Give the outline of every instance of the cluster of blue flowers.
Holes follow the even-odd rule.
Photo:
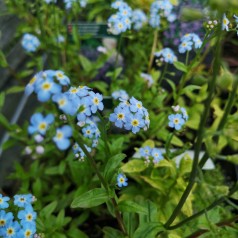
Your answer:
[[[180,130],[185,123],[188,119],[188,115],[186,109],[177,105],[178,106],[172,107],[173,109],[176,113],[177,114],[171,114],[168,116],[169,122],[169,127],[174,128],[177,130]]]
[[[153,163],[156,164],[163,159],[163,156],[161,151],[157,148],[151,148],[150,146],[147,146],[140,148],[139,151],[140,156],[144,158],[147,164],[148,163],[150,162],[150,158],[152,158]]]
[[[114,113],[110,114],[109,121],[114,122],[117,127],[121,128],[125,128],[126,130],[130,130],[135,134],[140,131],[140,129],[148,130],[150,122],[149,117],[148,110],[143,107],[142,103],[133,97],[128,101],[126,100],[121,100],[120,104],[114,109]]]
[[[160,51],[153,54],[158,58],[158,59],[160,62],[164,62],[172,64],[176,61],[177,61],[177,58],[173,51],[174,50],[172,50],[169,48],[165,48]]]
[[[8,238],[32,238],[36,232],[36,219],[37,215],[32,206],[33,201],[34,203],[34,198],[31,194],[23,195],[14,195],[14,205],[18,207],[18,212],[14,218],[15,213],[11,212],[17,210],[8,204],[10,198],[1,194],[0,195],[0,237]]]
[[[117,35],[128,30],[129,29],[131,29],[131,24],[132,10],[130,6],[128,4],[121,0],[117,0],[111,4],[111,7],[118,10],[116,14],[114,14],[108,19],[108,23],[109,31],[110,32],[113,34]]]
[[[73,3],[78,3],[78,0],[64,0],[65,5],[66,9],[68,9],[72,8]],[[80,0],[79,2],[80,6],[84,8],[84,6],[85,8],[87,4],[87,0]]]
[[[200,48],[202,46],[202,42],[200,38],[197,34],[193,33],[187,33],[189,34],[185,34],[181,39],[181,44],[179,46],[179,53],[184,53],[188,51],[191,51],[193,47],[196,49]]]
[[[73,150],[73,152],[75,156],[76,159],[77,157],[79,161],[84,161],[85,157],[85,154],[81,147],[77,144],[79,143],[75,143],[72,148]],[[90,152],[91,152],[92,149],[90,147],[86,145],[84,145],[87,151]]]
[[[143,26],[143,25],[147,23],[148,20],[146,15],[143,11],[139,9],[135,9],[134,11],[133,9],[132,16],[133,29],[138,30],[140,30]]]
[[[161,17],[166,18],[169,22],[173,22],[176,18],[175,14],[172,13],[173,7],[169,0],[156,0],[151,4],[150,11],[150,16],[149,23],[153,28],[157,28],[160,27]]]
[[[36,92],[39,101],[41,102],[45,102],[49,100],[50,99],[52,95],[59,93],[62,91],[62,86],[65,86],[70,84],[70,82],[69,78],[65,75],[63,71],[57,70],[46,70],[38,73],[34,76],[26,86],[25,90],[25,94],[29,96],[32,92]]]
[[[40,44],[40,43],[39,39],[35,36],[31,34],[27,33],[26,32],[23,36],[21,43],[23,48],[28,52],[34,52],[39,48]]]
[[[128,180],[124,174],[120,173],[117,177],[117,183],[118,187],[121,187],[129,185],[128,184],[127,180]]]
[[[116,90],[118,91],[114,91],[112,94],[112,98],[116,100],[122,98],[120,99],[127,100],[129,99],[129,96],[125,90]]]

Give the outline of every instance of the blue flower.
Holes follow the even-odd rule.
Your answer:
[[[20,235],[19,238],[33,238],[33,236],[36,232],[36,226],[30,223],[23,223],[22,228],[19,234]]]
[[[83,161],[85,156],[85,154],[81,147],[76,143],[73,145],[73,151],[76,157],[79,157],[79,153],[80,155],[80,160]],[[91,148],[86,145],[84,145],[87,151],[90,152],[91,152]]]
[[[137,113],[138,114],[131,114],[127,116],[127,120],[125,124],[125,129],[128,130],[132,130],[132,131],[135,135],[140,129],[145,127],[145,123],[143,119],[141,114]]]
[[[168,116],[169,122],[169,127],[174,128],[177,130],[180,130],[183,125],[185,124],[185,120],[182,117],[182,115],[177,113],[178,114],[172,114]]]
[[[147,86],[150,87],[153,85],[154,81],[151,75],[146,73],[141,73],[140,76],[147,82]]]
[[[30,134],[32,134],[36,132],[40,133],[41,135],[45,135],[46,132],[50,124],[52,124],[54,120],[54,118],[53,114],[49,114],[45,117],[40,113],[36,113],[34,114],[33,114],[30,120],[31,124],[28,128],[29,135]]]
[[[36,83],[36,89],[37,97],[40,102],[45,102],[49,100],[52,94],[56,94],[61,92],[61,86],[57,84],[49,77],[48,77],[43,80]]]
[[[124,90],[116,90],[118,91],[114,91],[112,94],[112,96],[115,100],[120,98],[124,100],[128,100],[129,98],[129,97],[126,91]]]
[[[154,163],[158,163],[159,161],[163,159],[163,157],[161,151],[157,148],[153,148],[151,151],[151,156],[153,157],[153,161]]]
[[[139,149],[140,155],[140,156],[145,157],[149,157],[151,153],[151,147],[147,146],[143,147]]]
[[[1,193],[0,195],[0,209],[4,209],[9,207],[8,200],[9,202],[10,198],[6,196],[4,197]]]
[[[136,30],[140,30],[147,21],[147,18],[145,14],[142,10],[138,9],[135,9],[132,13],[132,18],[133,28]]]
[[[79,122],[85,122],[87,117],[91,116],[91,101],[92,101],[91,97],[87,96],[82,98],[79,110],[79,113],[77,114],[77,118]]]
[[[65,74],[63,71],[57,70],[56,72],[55,70],[55,75],[57,79],[61,85],[68,85],[70,84],[70,80]]]
[[[187,112],[185,108],[181,107],[180,110],[182,112],[182,116],[185,121],[189,120],[188,119],[188,115]]]
[[[38,38],[35,36],[31,34],[27,33],[23,35],[22,41],[21,43],[23,48],[28,52],[35,52],[38,48],[40,46],[40,42]]]
[[[193,33],[187,33],[189,34],[185,34],[181,39],[181,44],[179,46],[179,52],[181,53],[185,53],[187,51],[191,51],[194,45],[195,50],[196,49],[201,48],[202,44],[202,42],[200,38],[197,34]]]
[[[119,174],[117,177],[117,183],[118,187],[128,186],[126,185],[128,185],[127,180],[128,180],[124,174]]]
[[[32,195],[30,194],[24,194],[26,195],[22,194],[24,195],[15,195],[14,198],[14,205],[18,206],[19,207],[23,207],[27,206],[27,205],[32,203],[33,199]]]
[[[70,145],[70,141],[69,139],[72,135],[72,129],[69,125],[65,125],[62,127],[57,129],[56,131],[56,135],[53,139],[53,140],[56,144],[57,147],[61,150],[66,150]]]
[[[34,90],[35,92],[35,87],[36,83],[40,81],[41,80],[43,80],[42,75],[43,72],[40,72],[35,75],[33,77],[26,86],[25,89],[25,93],[28,97]]]
[[[77,0],[64,0],[64,2],[66,5],[65,4],[66,9],[68,9],[72,8],[73,3],[77,3]],[[86,7],[87,3],[87,0],[80,0],[79,3],[81,7]]]
[[[0,232],[1,230],[1,229],[7,225],[9,223],[13,221],[14,217],[12,213],[13,212],[8,212],[7,214],[4,210],[0,210]]]
[[[172,64],[175,62],[173,61],[177,61],[177,58],[174,53],[170,48],[165,48],[160,51],[153,54],[155,55],[155,56],[159,58],[160,61]]]
[[[126,121],[126,117],[129,112],[128,108],[124,108],[118,107],[116,109],[115,107],[114,113],[110,114],[109,120],[112,122],[114,122],[117,127],[122,128],[124,124]]]
[[[102,102],[103,97],[102,96],[101,94],[97,93],[95,94],[94,92],[90,92],[89,94],[91,98],[91,109],[92,113],[96,113],[97,110],[103,110],[104,106]]]
[[[32,204],[29,204],[25,206],[25,209],[18,212],[18,217],[23,223],[25,222],[34,224],[37,214],[36,213],[33,209],[34,208],[30,205]]]
[[[142,104],[143,103],[139,101],[133,97],[132,97],[129,102],[130,102],[130,110],[133,112],[137,112],[142,113],[143,108]]]
[[[17,221],[14,221],[7,223],[3,231],[4,238],[19,238],[18,234],[19,234],[21,228],[19,223]]]

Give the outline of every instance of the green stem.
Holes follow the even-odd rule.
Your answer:
[[[224,196],[215,201],[210,205],[204,209],[189,217],[185,219],[177,224],[176,225],[167,227],[168,230],[173,230],[178,228],[189,222],[194,219],[202,215],[215,207],[226,200],[228,198],[234,193],[238,190],[238,184],[236,184],[231,190],[227,196]]]
[[[180,212],[190,193],[192,189],[195,182],[195,179],[197,175],[197,171],[199,159],[199,154],[201,149],[205,127],[206,121],[209,114],[209,109],[211,109],[207,106],[204,109],[199,126],[198,132],[197,139],[195,143],[195,151],[192,168],[189,179],[189,182],[179,202],[175,208],[172,214],[169,218],[167,222],[165,224],[165,228],[171,227],[170,226],[176,218],[177,216]],[[220,55],[220,48],[221,34],[218,34],[217,43],[216,41],[215,50],[215,57],[213,65],[213,75],[212,79],[208,88],[209,93],[207,98],[205,104],[206,105],[210,105],[213,98],[214,93],[215,89],[217,76],[219,73],[220,61],[219,63]]]
[[[84,145],[83,139],[82,141],[80,137],[77,137],[77,139],[75,138],[77,142],[89,160],[90,163],[97,175],[103,186],[109,194],[109,190],[108,185],[106,181],[100,172],[95,161],[88,151]],[[112,203],[114,207],[116,217],[119,225],[122,231],[126,236],[127,234],[122,218],[118,208],[117,202],[116,202],[115,198],[111,198]],[[114,192],[115,196],[117,195]]]
[[[158,81],[157,86],[158,88],[160,86],[167,72],[168,67],[168,63],[166,63],[163,70],[161,75]]]
[[[154,56],[155,51],[157,46],[158,40],[158,30],[157,28],[154,32],[154,36],[153,43],[151,51],[150,58],[148,66],[148,73],[150,73],[152,67]]]
[[[235,78],[233,82],[233,85],[232,90],[230,94],[225,108],[224,113],[220,122],[218,126],[216,131],[221,131],[224,127],[226,123],[228,115],[229,115],[233,105],[235,101],[236,94],[238,86],[238,78]],[[199,167],[202,168],[206,162],[209,157],[209,155],[207,151],[206,151],[201,160],[199,164]],[[214,138],[215,143],[217,143],[219,138],[218,135],[215,135]]]

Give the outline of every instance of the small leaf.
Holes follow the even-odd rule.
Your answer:
[[[54,201],[52,202],[41,210],[41,214],[47,218],[51,215],[56,208],[57,206],[57,201]]]
[[[5,56],[1,50],[0,51],[0,66],[4,68],[8,66],[8,64]]]
[[[79,55],[80,62],[84,70],[88,71],[86,72],[90,71],[91,67],[91,63],[87,58],[82,55]]]
[[[181,94],[181,95],[189,93],[193,91],[202,88],[200,86],[194,85],[190,85],[186,86],[186,87],[182,89]]]
[[[175,61],[174,64],[175,68],[181,71],[186,73],[187,72],[188,72],[187,66],[183,63],[178,61]]]
[[[166,230],[165,229],[162,224],[162,223],[155,222],[151,222],[149,223],[145,223],[138,228],[135,232],[133,236],[133,238],[155,238],[158,232],[162,231]]]
[[[11,131],[12,127],[11,129],[11,125],[6,117],[1,114],[0,115],[0,124],[6,129],[10,131]]]
[[[116,172],[116,170],[119,166],[121,162],[126,156],[127,155],[120,153],[122,154],[119,154],[115,155],[108,159],[108,161],[105,167],[104,172],[105,178],[109,181],[113,176]]]
[[[226,157],[227,161],[229,161],[237,165],[238,165],[238,154],[234,154],[236,155],[230,155]]]
[[[0,94],[0,110],[1,110],[4,104],[5,100],[5,93],[3,92],[1,93]]]
[[[64,223],[65,211],[63,208],[59,213],[56,219],[56,224],[58,227],[62,227]]]
[[[95,188],[85,193],[74,199],[71,205],[72,208],[79,208],[77,207],[84,208],[88,208],[97,206],[102,204],[108,201],[109,199],[109,197],[105,189],[101,188]]]
[[[124,238],[124,236],[121,231],[115,229],[111,227],[105,227],[104,226],[103,231],[105,235],[104,238]]]
[[[119,205],[119,210],[123,212],[130,212],[146,214],[147,216],[148,212],[148,209],[143,206],[137,203],[132,201],[126,201],[128,200],[120,202],[119,201],[118,207]]]
[[[144,171],[147,167],[147,166],[143,160],[139,160],[135,159],[130,161],[129,162],[122,166],[122,168],[121,168],[123,172],[128,173],[134,173]]]

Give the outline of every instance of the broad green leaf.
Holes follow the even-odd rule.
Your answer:
[[[238,200],[238,191],[235,192],[235,193],[231,195],[231,199],[232,198],[236,200]]]
[[[108,86],[105,82],[99,81],[95,81],[97,82],[92,82],[88,85],[92,88],[96,88],[97,89],[104,95],[108,92]]]
[[[143,160],[140,160],[134,159],[130,161],[122,166],[122,168],[121,168],[123,172],[128,173],[135,173],[143,171],[147,168],[147,166]]]
[[[54,201],[52,202],[41,210],[40,214],[43,216],[45,216],[47,218],[53,213],[57,206],[57,201]]]
[[[166,191],[165,190],[164,184],[160,181],[158,180],[153,180],[145,176],[140,176],[141,180],[142,178],[143,180],[154,188],[155,188],[161,191],[162,192]]]
[[[111,227],[104,227],[103,230],[104,234],[104,238],[122,238],[126,237],[122,234],[122,232],[118,230]]]
[[[83,55],[79,55],[79,59],[82,66],[84,70],[89,71],[91,69],[91,65],[92,65],[90,61],[85,57]]]
[[[148,214],[148,209],[145,207],[133,201],[128,201],[127,200],[119,202],[118,206],[120,211],[125,212],[132,212],[137,213]]]
[[[192,166],[192,159],[187,156],[188,157],[183,157],[181,161],[180,160],[179,172],[181,176],[187,173],[191,172]]]
[[[181,95],[186,94],[193,91],[197,89],[200,89],[202,87],[195,85],[190,85],[186,86],[186,87],[182,89]]]
[[[9,139],[3,143],[2,146],[2,150],[6,150],[16,145],[17,141],[14,139]]]
[[[155,222],[151,222],[149,223],[145,223],[142,225],[138,227],[138,228],[135,232],[133,236],[133,238],[155,238],[158,233],[162,231],[165,231],[165,229],[162,224],[162,223]]]
[[[17,93],[22,92],[25,90],[25,87],[21,86],[16,86],[12,87],[7,90],[6,91],[7,94]]]
[[[65,211],[66,210],[62,209],[57,216],[56,221],[56,226],[61,227],[63,226],[64,222],[65,215]]]
[[[142,147],[148,146],[152,148],[156,147],[155,146],[155,144],[153,140],[146,140],[142,145]]]
[[[80,230],[76,228],[71,228],[71,229],[67,231],[67,236],[69,236],[71,238],[88,238],[88,237],[85,233]]]
[[[115,155],[108,159],[107,163],[105,167],[104,172],[105,178],[109,181],[113,176],[116,172],[116,170],[119,166],[121,162],[126,156],[125,154],[118,154],[116,155]]]
[[[187,71],[188,73],[188,68],[187,67],[184,63],[177,61],[175,61],[174,64],[175,68],[181,71],[186,73]]]
[[[72,208],[88,208],[97,206],[102,204],[108,201],[109,199],[109,197],[105,189],[101,188],[95,188],[85,193],[74,199],[71,205]]]

